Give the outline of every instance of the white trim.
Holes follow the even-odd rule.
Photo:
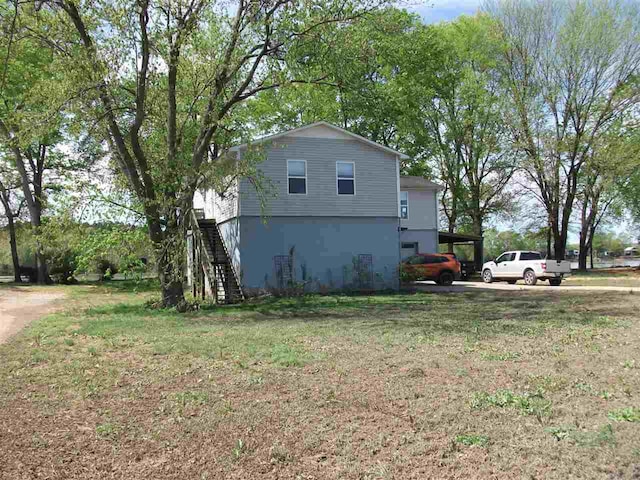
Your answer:
[[[396,193],[398,200],[398,212],[397,212],[399,220],[403,220],[401,219],[400,204],[400,193],[401,189],[400,182],[400,157],[396,155]]]
[[[336,163],[336,194],[339,196],[345,195],[346,196],[356,196],[356,167],[354,161],[349,161],[337,160]],[[338,163],[348,163],[353,165],[353,178],[344,177],[340,178],[338,174]],[[353,180],[353,194],[339,194],[339,179],[346,180]]]
[[[318,126],[325,126],[345,134],[353,138],[376,148],[398,156],[402,159],[407,159],[411,158],[407,155],[380,144],[332,124],[325,121],[320,121],[314,123],[276,134],[263,137],[255,140],[251,144],[274,140],[285,136]],[[250,144],[242,144],[233,147],[229,150],[234,151],[245,147]]]
[[[308,195],[308,178],[307,161],[302,159],[286,159],[286,174],[287,182],[286,187],[288,195]],[[305,193],[291,193],[289,190],[289,178],[304,178],[305,182]],[[303,176],[293,175],[289,175],[288,169],[288,165],[290,161],[299,162],[304,162],[304,167],[305,175]]]
[[[401,190],[400,193],[400,203],[399,201],[400,209],[400,218],[403,220],[408,220],[409,218],[409,192],[406,190]],[[406,194],[406,200],[407,216],[406,218],[402,217],[402,193]]]

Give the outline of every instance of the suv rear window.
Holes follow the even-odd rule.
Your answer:
[[[406,262],[412,265],[427,264],[431,264],[444,263],[450,260],[447,257],[438,255],[416,255],[408,258]]]
[[[407,263],[413,265],[423,264],[427,263],[425,257],[418,255],[414,255],[416,256],[412,256],[407,259]]]
[[[521,252],[520,256],[520,260],[541,260],[542,258],[540,253],[536,252]]]

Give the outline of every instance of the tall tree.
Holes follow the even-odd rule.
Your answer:
[[[0,6],[0,50],[2,57],[0,68],[0,147],[19,183],[19,187],[28,210],[30,223],[36,238],[36,257],[39,284],[49,281],[43,248],[38,238],[45,202],[46,173],[59,159],[53,147],[59,140],[58,132],[60,112],[48,112],[45,108],[47,96],[56,83],[53,49],[35,38],[28,23],[22,21],[21,8],[26,8],[18,0],[12,0]]]
[[[321,81],[322,77],[313,79],[293,77],[286,66],[310,60],[300,55],[308,41],[322,44],[317,35],[323,25],[355,19],[377,5],[377,1],[311,0],[238,1],[233,3],[211,0],[124,0],[119,2],[51,0],[42,3],[42,8],[33,12],[42,28],[40,34],[45,42],[54,44],[67,75],[66,87],[73,92],[77,118],[98,124],[116,165],[140,204],[147,221],[150,238],[156,249],[164,305],[171,306],[183,301],[184,250],[185,221],[200,181],[218,167],[217,160],[228,146],[234,126],[234,119],[242,104],[260,92],[303,81]]]
[[[564,259],[570,224],[583,170],[595,145],[615,121],[640,102],[640,90],[638,86],[638,69],[640,65],[640,7],[637,3],[620,0],[577,0],[573,2],[558,0],[498,0],[488,2],[486,8],[498,21],[507,47],[503,51],[504,80],[513,107],[506,118],[511,126],[514,142],[526,155],[526,172],[532,184],[531,191],[546,210],[549,225],[553,238],[555,258]]]
[[[9,239],[14,275],[14,280],[17,284],[21,282],[20,267],[20,260],[19,260],[15,220],[19,218],[21,209],[23,202],[16,202],[14,190],[16,186],[6,182],[6,178],[0,176],[0,203],[3,207],[5,216],[7,223],[7,228],[9,235]],[[11,183],[11,179],[7,180]]]
[[[501,42],[495,31],[495,24],[486,14],[473,17],[462,17],[454,22],[426,27],[408,40],[411,46],[421,49],[411,59],[404,77],[410,124],[423,131],[417,134],[428,147],[430,155],[435,161],[434,168],[445,188],[442,198],[442,208],[447,220],[449,230],[453,231],[469,218],[473,234],[482,235],[487,216],[507,211],[512,198],[507,188],[516,168],[516,157],[509,144],[502,116],[505,106],[496,70]]]
[[[390,7],[371,13],[361,20],[346,27],[339,25],[326,25],[324,39],[327,45],[306,44],[307,54],[317,59],[297,67],[304,76],[326,76],[326,85],[297,84],[294,88],[272,91],[258,99],[252,106],[254,122],[263,132],[293,128],[320,120],[328,121],[390,147],[405,149],[413,144],[405,140],[401,125],[405,110],[399,90],[399,72],[404,69],[406,47],[409,33],[420,27],[420,20],[405,11]]]
[[[581,270],[587,269],[587,258],[591,252],[591,268],[593,268],[593,243],[596,233],[608,216],[620,217],[624,209],[623,196],[621,190],[625,182],[640,165],[640,138],[635,126],[619,121],[594,145],[580,180],[577,198],[580,209],[579,266]]]

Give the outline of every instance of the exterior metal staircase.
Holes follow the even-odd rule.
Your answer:
[[[236,303],[245,299],[240,283],[223,240],[218,226],[215,220],[209,219],[198,219],[192,211],[192,233],[193,237],[192,258],[192,284],[194,297],[206,298],[207,294],[212,295],[215,303]]]

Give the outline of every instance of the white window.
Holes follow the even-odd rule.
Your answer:
[[[401,191],[400,194],[400,215],[402,219],[408,219],[408,192],[406,191]]]
[[[354,162],[336,162],[337,182],[337,191],[338,195],[355,195],[355,166]]]
[[[307,194],[307,177],[306,160],[288,160],[287,163],[288,191],[289,194]]]

